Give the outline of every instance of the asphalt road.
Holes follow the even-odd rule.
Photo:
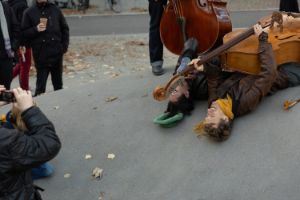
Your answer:
[[[81,36],[98,35],[121,34],[128,34],[147,33],[149,24],[149,15],[146,13],[142,14],[136,14],[108,15],[86,16],[70,16],[66,18],[70,27],[71,32],[71,36]],[[263,16],[270,15],[272,12],[272,10],[263,10],[259,11],[236,11],[230,13],[232,22],[234,28],[248,27],[256,23],[259,18]]]

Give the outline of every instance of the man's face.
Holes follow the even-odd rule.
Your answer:
[[[209,109],[208,107],[207,115],[204,121],[204,125],[210,124],[213,126],[211,127],[217,128],[219,124],[221,119],[228,121],[228,118],[223,112],[219,106],[216,102],[215,100],[211,105]]]
[[[176,103],[181,96],[184,95],[187,97],[189,96],[189,94],[188,87],[186,82],[185,82],[181,85],[179,85],[175,88],[176,89],[172,91],[169,97],[169,101],[173,103]]]

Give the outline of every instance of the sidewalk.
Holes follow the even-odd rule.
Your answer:
[[[289,98],[299,98],[299,87],[286,90],[264,100],[257,110],[250,114],[235,121],[233,134],[225,143],[214,143],[205,138],[197,138],[192,131],[194,125],[204,117],[207,106],[206,102],[197,102],[195,111],[175,128],[165,129],[152,124],[152,119],[166,109],[166,102],[156,102],[152,97],[152,91],[154,87],[165,83],[170,77],[177,58],[166,50],[164,54],[166,74],[158,77],[152,75],[148,58],[148,34],[116,35],[85,37],[71,37],[69,52],[65,55],[64,89],[56,92],[52,92],[51,80],[48,80],[48,93],[36,98],[39,106],[53,122],[63,145],[60,153],[52,162],[56,170],[52,177],[37,181],[36,184],[47,190],[41,194],[44,200],[207,200],[284,200],[298,200],[300,180],[299,169],[300,164],[299,133],[300,126],[298,122],[300,114],[298,105],[288,111],[283,111],[282,102]],[[104,169],[101,180],[91,177],[92,170],[96,167]],[[31,76],[30,84],[33,88],[35,78]],[[115,159],[108,159],[108,154],[115,154]],[[92,155],[92,159],[85,159],[86,154]]]
[[[130,35],[112,35],[100,36],[78,37],[71,37],[69,50],[64,57],[64,88],[73,88],[83,84],[100,80],[109,80],[121,76],[134,75],[140,72],[150,72],[151,70],[149,62],[148,47],[148,34],[138,34],[134,35],[128,34]],[[164,55],[165,68],[168,72],[173,70],[177,60],[177,56],[172,54],[166,49]],[[34,71],[30,77],[30,85],[32,90],[34,91],[36,78]],[[47,92],[53,92],[51,81],[49,76],[47,84]],[[18,78],[15,78],[12,83],[12,87],[16,87],[18,84]]]

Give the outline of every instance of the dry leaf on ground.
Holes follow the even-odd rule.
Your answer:
[[[91,159],[92,159],[92,155],[90,154],[86,154],[85,157],[86,160]]]
[[[107,97],[105,101],[107,102],[111,102],[117,100],[119,98],[117,97]]]
[[[109,159],[113,160],[115,158],[115,154],[109,153],[107,157]]]
[[[96,178],[100,180],[102,177],[103,173],[103,169],[102,169],[98,167],[97,167],[93,169],[92,175],[95,179]]]
[[[64,178],[70,178],[71,176],[71,174],[70,173],[66,173],[65,175],[64,173]]]

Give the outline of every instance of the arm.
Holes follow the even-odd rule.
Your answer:
[[[11,23],[11,32],[12,36],[11,41],[11,45],[12,49],[16,52],[18,50],[20,43],[20,25],[12,9],[9,6],[9,16]]]
[[[16,132],[10,134],[14,136],[13,137],[10,143],[9,147],[10,157],[12,160],[13,165],[13,169],[19,171],[28,169],[41,164],[55,157],[59,151],[61,144],[59,139],[55,132],[54,126],[46,117],[37,107],[32,107],[22,113],[22,117],[29,131],[25,133],[17,132],[17,130],[12,130]]]
[[[197,59],[192,60],[191,64],[194,64],[194,68],[200,73],[204,73],[207,79],[208,91],[208,106],[215,100],[217,99],[217,89],[219,86],[223,81],[223,74],[222,70],[220,66],[221,64],[219,58],[215,58],[213,59],[209,62],[202,64],[204,65],[197,66],[198,61],[199,63],[199,58]]]
[[[266,96],[270,90],[277,76],[277,68],[271,44],[267,40],[267,33],[262,33],[259,37],[260,42],[259,43],[259,57],[261,68],[261,70],[259,74],[255,76],[248,76],[241,80],[239,90],[240,101],[240,105],[238,109],[238,115],[242,115],[256,108],[256,107],[264,96]]]
[[[33,25],[30,17],[28,13],[29,9],[26,9],[23,15],[21,26],[22,36],[23,36],[25,40],[30,39],[32,39],[36,38],[39,34],[38,30],[36,25]]]
[[[9,134],[11,140],[6,140],[10,161],[12,164],[11,168],[14,170],[25,170],[40,164],[53,158],[56,156],[61,146],[59,139],[55,132],[54,126],[46,117],[37,107],[33,106],[33,102],[31,92],[20,89],[22,88],[13,89],[13,91],[17,102],[13,104],[14,107],[22,112],[22,118],[25,123],[28,130],[27,132],[23,133],[16,130]]]
[[[60,10],[61,17],[60,18],[60,23],[62,35],[62,39],[63,51],[65,53],[67,52],[69,44],[69,27],[64,16]]]

